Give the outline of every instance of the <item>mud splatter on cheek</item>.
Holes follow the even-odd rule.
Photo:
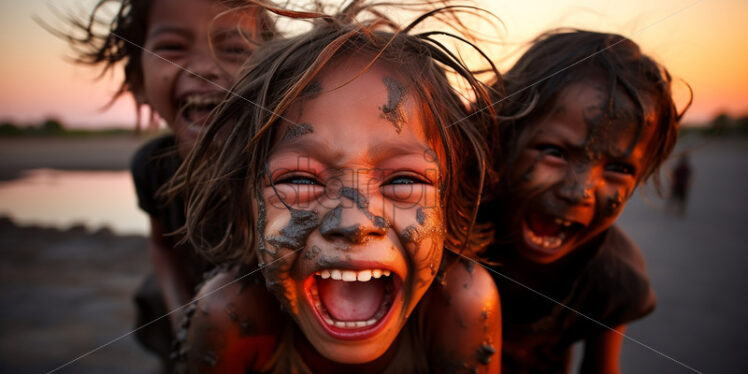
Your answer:
[[[295,315],[298,314],[298,306],[296,301],[294,283],[290,276],[290,272],[296,256],[290,254],[304,248],[308,237],[318,225],[317,212],[290,208],[291,217],[288,224],[276,235],[264,237],[266,218],[258,219],[258,238],[260,242],[258,246],[261,252],[262,269],[267,289],[277,297],[282,307]],[[265,215],[264,203],[258,203],[258,216]]]
[[[380,108],[382,112],[383,117],[393,124],[398,134],[401,133],[402,129],[406,122],[406,115],[403,103],[407,90],[400,82],[391,77],[384,77],[383,82],[387,88],[388,98],[387,103]]]
[[[404,288],[404,292],[405,300],[410,301],[416,290],[428,287],[435,278],[439,268],[442,256],[443,230],[436,222],[440,222],[422,211],[424,215],[424,225],[410,225],[398,234],[400,241],[403,245],[406,252],[406,261],[409,276],[416,277],[413,281],[405,282],[408,286]]]
[[[623,198],[620,191],[616,191],[613,196],[608,199],[605,209],[605,214],[608,216],[614,216],[618,214],[622,208],[624,204]]]

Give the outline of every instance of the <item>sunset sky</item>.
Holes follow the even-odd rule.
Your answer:
[[[538,33],[549,28],[564,26],[619,33],[629,37],[641,45],[644,51],[665,65],[676,78],[687,82],[694,90],[694,103],[684,122],[698,123],[707,121],[719,112],[726,111],[733,115],[748,115],[748,0],[668,0],[594,1],[590,0],[530,1],[478,0],[477,4],[493,12],[503,20],[502,45],[493,47],[493,55],[511,55],[500,62],[502,70],[510,66],[516,50]],[[70,54],[65,43],[48,33],[32,20],[33,16],[54,21],[49,5],[59,9],[89,9],[95,0],[43,0],[5,1],[0,5],[0,48],[3,57],[0,61],[0,119],[23,123],[35,122],[52,115],[75,127],[133,126],[135,115],[132,100],[128,98],[119,101],[107,111],[101,111],[121,79],[120,75],[106,76],[97,81],[98,71],[66,61]],[[683,102],[685,90],[681,82],[675,87],[678,101]]]

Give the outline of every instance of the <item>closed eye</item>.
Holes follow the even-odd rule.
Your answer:
[[[634,176],[636,171],[634,167],[626,163],[615,162],[617,163],[611,163],[605,166],[605,170],[608,171],[620,174]]]
[[[539,144],[534,147],[537,151],[539,151],[542,155],[561,159],[565,159],[566,155],[564,149],[556,145],[544,143],[543,144]]]
[[[293,175],[291,176],[283,177],[277,180],[274,184],[284,184],[305,185],[323,185],[313,177],[300,175]]]
[[[391,178],[383,184],[388,185],[399,185],[422,184],[432,184],[432,182],[422,177],[414,175],[409,174],[405,175],[398,175]]]

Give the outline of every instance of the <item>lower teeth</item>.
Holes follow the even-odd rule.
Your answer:
[[[545,248],[555,248],[560,247],[564,240],[566,235],[565,233],[561,233],[554,237],[541,237],[534,234],[532,230],[528,230],[529,232],[529,239],[535,244],[541,246]]]

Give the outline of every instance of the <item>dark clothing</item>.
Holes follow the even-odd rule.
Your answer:
[[[595,246],[590,248],[589,255],[581,256],[579,267],[580,271],[568,278],[558,277],[560,292],[554,294],[553,299],[570,308],[568,309],[536,294],[499,275],[494,275],[502,300],[503,341],[502,368],[504,374],[527,373],[566,373],[568,369],[572,344],[608,330],[589,319],[591,319],[613,328],[640,318],[652,311],[655,305],[655,297],[649,283],[640,249],[619,229],[613,225],[598,240]],[[496,271],[502,272],[502,268],[497,266]]]
[[[147,213],[151,219],[160,223],[166,235],[182,227],[185,222],[184,203],[183,199],[175,199],[168,203],[157,195],[158,190],[167,183],[176,172],[181,163],[173,136],[164,136],[150,141],[138,150],[134,156],[131,165],[131,170],[138,199],[138,206]],[[163,316],[170,311],[166,308],[159,285],[152,273],[146,278],[134,297],[137,308],[137,326],[140,327]],[[143,345],[157,354],[168,364],[173,336],[169,318],[162,318],[156,322],[142,328],[136,332],[137,338]],[[171,247],[183,252],[183,270],[187,278],[190,289],[195,289],[203,280],[202,274],[211,269],[212,265],[201,257],[191,248],[177,246],[178,238],[174,236],[164,237]]]

